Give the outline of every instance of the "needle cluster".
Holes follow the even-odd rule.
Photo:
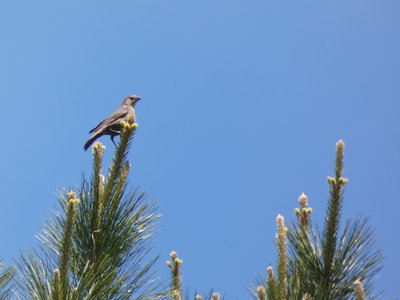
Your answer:
[[[116,148],[112,162],[106,174],[102,175],[102,165],[105,148],[100,142],[93,145],[93,169],[90,183],[84,180],[80,188],[70,192],[62,191],[59,196],[61,210],[56,211],[47,223],[42,233],[38,237],[40,244],[38,248],[21,255],[18,265],[19,297],[23,299],[53,300],[86,299],[144,299],[153,294],[155,288],[152,267],[156,258],[145,261],[150,248],[150,242],[154,232],[158,217],[154,203],[150,201],[145,201],[145,193],[127,189],[127,183],[130,166],[127,156],[137,125],[133,120],[121,123],[122,131],[120,141]]]

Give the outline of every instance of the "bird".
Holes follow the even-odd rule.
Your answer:
[[[92,134],[86,142],[84,146],[85,152],[95,140],[103,135],[110,135],[112,141],[115,146],[114,137],[121,133],[121,121],[126,121],[130,119],[136,120],[135,107],[136,103],[142,99],[138,96],[134,95],[131,95],[124,98],[119,109],[114,112],[107,118],[101,122],[94,128],[88,132]]]

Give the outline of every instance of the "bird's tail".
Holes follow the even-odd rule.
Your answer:
[[[101,134],[100,135],[98,134],[93,134],[86,142],[84,146],[84,150],[86,151],[92,144]]]

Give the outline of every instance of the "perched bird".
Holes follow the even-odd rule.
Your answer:
[[[132,118],[136,121],[135,110],[135,105],[141,98],[135,95],[131,95],[124,98],[123,102],[121,104],[120,108],[100,123],[94,128],[88,132],[92,134],[85,144],[84,147],[85,152],[95,140],[103,135],[110,135],[112,141],[115,146],[114,137],[121,133],[121,126],[120,122]]]

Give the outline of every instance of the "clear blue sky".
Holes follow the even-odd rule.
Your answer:
[[[35,243],[34,237],[56,203],[55,194],[58,188],[80,185],[82,173],[90,174],[91,154],[81,150],[89,129],[118,107],[124,95],[136,93],[144,99],[137,106],[139,129],[130,157],[133,167],[130,182],[142,188],[159,201],[163,215],[161,228],[154,245],[154,252],[163,254],[157,268],[164,279],[168,274],[165,264],[170,250],[175,249],[184,261],[184,283],[199,291],[215,288],[230,299],[249,299],[247,289],[254,278],[264,273],[268,263],[275,264],[275,217],[279,212],[292,221],[299,194],[304,191],[309,197],[315,221],[322,222],[328,193],[326,176],[333,173],[334,145],[340,137],[346,141],[346,175],[350,180],[345,196],[344,217],[368,216],[376,231],[376,240],[385,253],[385,267],[377,281],[378,289],[385,290],[384,299],[400,296],[400,238],[398,221],[400,208],[400,2],[395,0],[315,1],[226,0],[178,1],[145,0],[141,1],[3,1],[0,5],[0,87],[2,142],[0,149],[0,214],[1,257],[7,261]],[[107,159],[111,158],[113,146],[108,139],[102,139],[108,147]]]

